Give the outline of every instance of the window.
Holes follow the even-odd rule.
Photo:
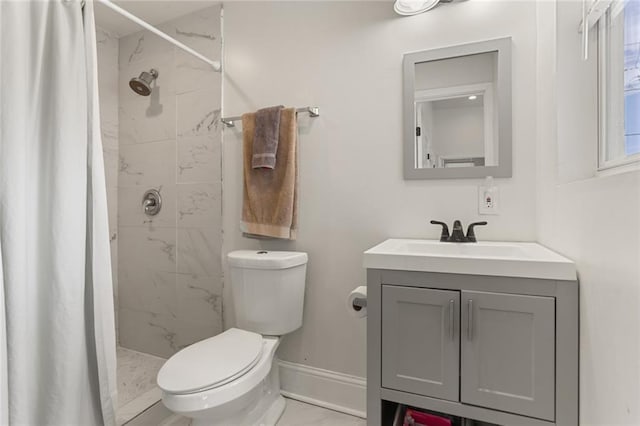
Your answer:
[[[599,22],[600,123],[599,169],[605,169],[640,161],[640,0],[629,0],[625,1],[614,1]]]

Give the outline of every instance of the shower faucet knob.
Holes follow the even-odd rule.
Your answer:
[[[152,189],[145,192],[143,196],[143,202],[142,204],[145,214],[149,216],[155,216],[160,212],[162,204],[162,199],[159,191],[155,189]]]

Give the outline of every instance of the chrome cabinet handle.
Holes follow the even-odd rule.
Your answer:
[[[467,326],[467,336],[469,341],[473,340],[473,300],[471,299],[469,300],[468,301],[468,305]]]
[[[454,340],[455,335],[454,324],[455,303],[455,302],[452,298],[449,302],[449,332],[451,340]]]

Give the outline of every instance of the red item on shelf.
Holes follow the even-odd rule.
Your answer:
[[[452,421],[449,419],[435,415],[418,411],[411,409],[407,409],[404,421],[404,426],[452,426]]]

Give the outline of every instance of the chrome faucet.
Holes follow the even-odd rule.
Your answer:
[[[477,242],[474,230],[474,226],[487,225],[486,221],[471,223],[468,227],[466,237],[461,223],[459,220],[455,220],[453,226],[451,236],[449,233],[449,229],[446,223],[438,221],[432,220],[429,223],[442,226],[442,230],[440,240],[440,242],[458,242],[462,243],[473,242]]]

